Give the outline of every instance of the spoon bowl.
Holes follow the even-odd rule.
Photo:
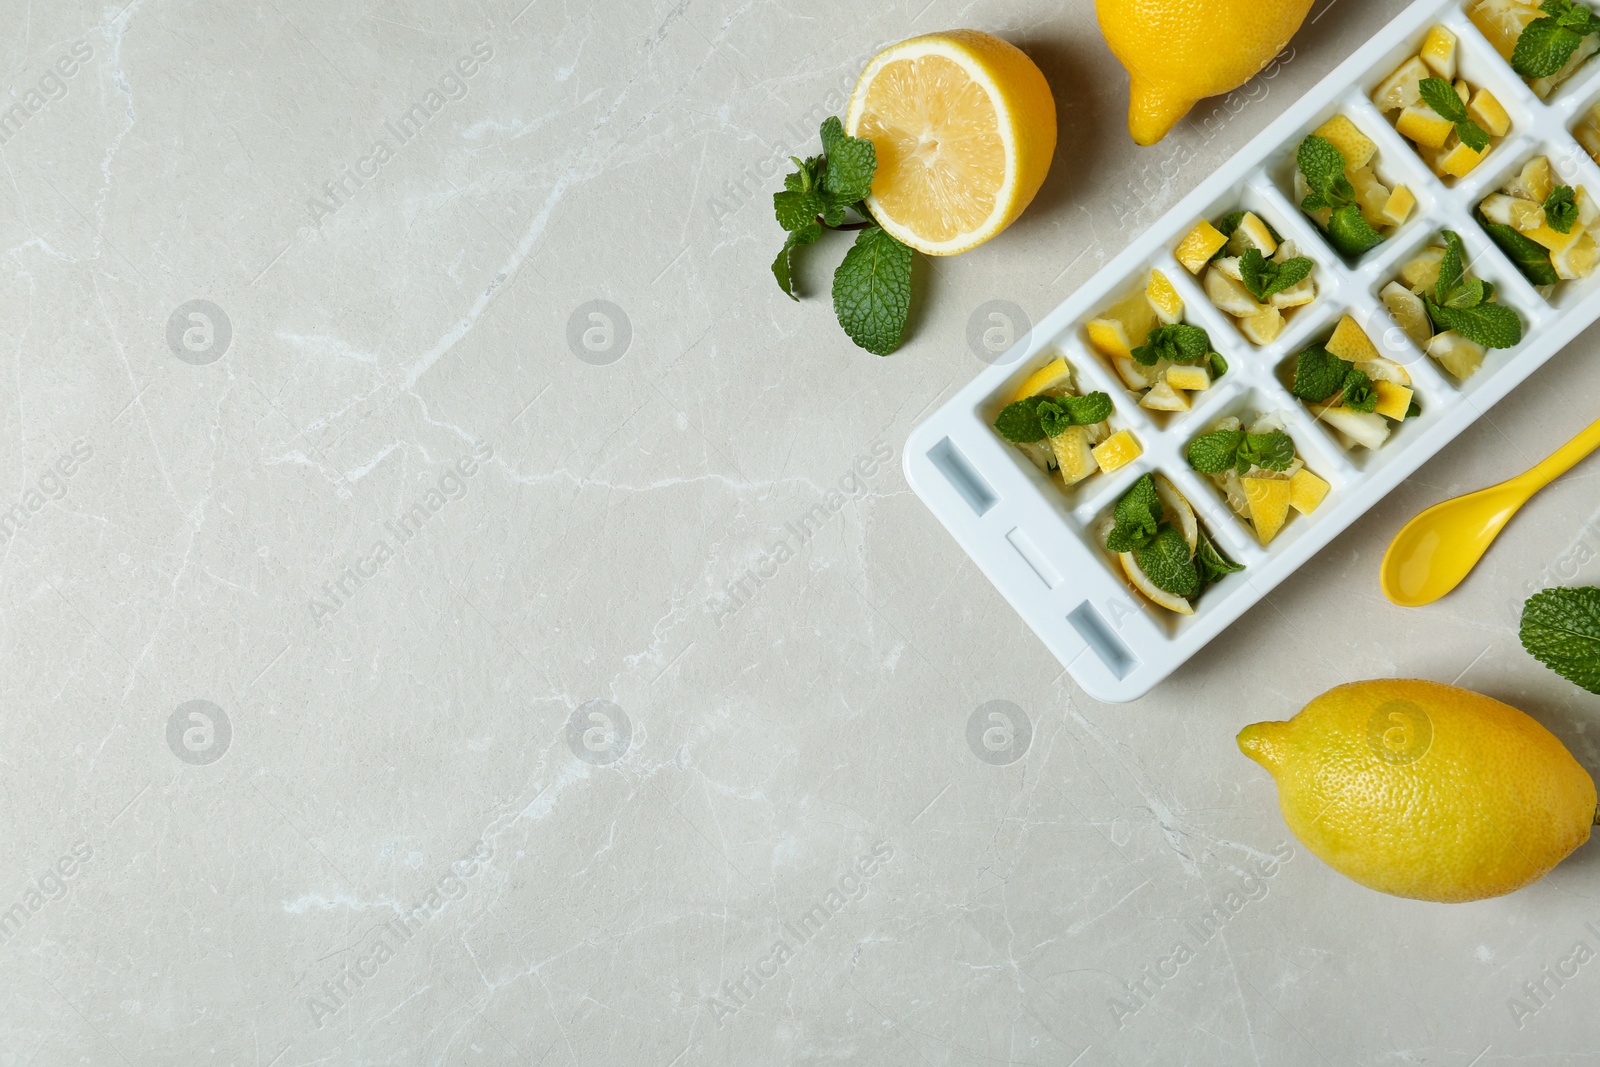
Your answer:
[[[1533,468],[1504,482],[1433,505],[1411,519],[1393,538],[1380,565],[1380,585],[1387,598],[1399,606],[1414,607],[1432,603],[1453,590],[1470,572],[1514,514],[1533,495],[1600,445],[1600,420],[1596,421]]]

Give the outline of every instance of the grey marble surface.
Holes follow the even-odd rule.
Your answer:
[[[1420,506],[1513,473],[1599,414],[1591,330],[1144,701],[1105,707],[1081,694],[904,485],[899,453],[916,416],[981,369],[963,339],[973,310],[1001,298],[1040,316],[1401,8],[1396,0],[1323,0],[1273,79],[1203,108],[1156,148],[1135,150],[1122,127],[1125,85],[1084,0],[888,5],[532,0],[4,2],[0,51],[10,96],[26,108],[0,142],[0,507],[23,509],[0,545],[0,1065],[609,1064],[1580,1064],[1600,1056],[1600,964],[1572,963],[1578,942],[1600,949],[1600,849],[1590,844],[1543,882],[1508,898],[1451,908],[1382,897],[1336,876],[1287,834],[1267,775],[1235,750],[1234,733],[1345,680],[1400,674],[1459,682],[1526,707],[1596,769],[1599,704],[1528,659],[1513,634],[1521,597],[1538,584],[1600,575],[1593,460],[1533,502],[1462,591],[1433,608],[1402,612],[1380,597],[1375,568],[1388,535]],[[911,338],[887,360],[852,348],[821,297],[791,304],[766,272],[780,239],[768,201],[782,157],[811,148],[818,108],[836,108],[875,48],[914,33],[966,24],[1002,33],[1037,57],[1060,100],[1062,151],[1033,209],[999,240],[921,272]],[[996,699],[1027,716],[1027,749],[1005,766],[980,760],[967,743],[969,719]],[[777,555],[752,595],[730,609],[728,584]],[[790,525],[837,490],[845,499],[802,537]],[[612,329],[573,346],[599,300]],[[833,245],[804,278],[820,293]]]

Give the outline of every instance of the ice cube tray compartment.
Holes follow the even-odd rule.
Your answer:
[[[1600,98],[1600,56],[1543,102],[1521,81],[1467,17],[1468,0],[1417,0],[1034,327],[1014,351],[978,375],[912,430],[903,466],[912,488],[1079,684],[1098,700],[1125,701],[1142,695],[1203,647],[1600,315],[1600,275],[1560,284],[1547,300],[1527,281],[1472,218],[1475,205],[1534,154],[1547,153],[1564,183],[1583,185],[1600,200],[1600,169],[1576,141],[1570,129]],[[1496,299],[1520,313],[1525,333],[1518,347],[1491,351],[1475,374],[1459,383],[1415,346],[1396,325],[1378,294],[1408,260],[1447,228],[1463,236],[1474,274],[1496,284]],[[1511,115],[1512,127],[1473,172],[1458,180],[1440,180],[1370,101],[1370,94],[1438,22],[1457,34],[1462,77],[1493,92]],[[1172,251],[1200,219],[1215,221],[1234,209],[1253,210],[1316,262],[1317,298],[1287,315],[1284,331],[1269,345],[1255,346],[1204,295],[1201,280],[1177,262]],[[1109,362],[1087,343],[1085,325],[1144,282],[1153,267],[1167,276],[1185,301],[1185,321],[1205,328],[1230,368],[1183,413],[1159,413],[1140,408]],[[1137,477],[1159,471],[1184,494],[1218,547],[1247,568],[1200,594],[1191,617],[1166,612],[1132,591],[1095,528]],[[1132,431],[1142,455],[1112,473],[1097,472],[1068,490],[993,432],[991,422],[1026,376],[1059,354],[1072,367],[1079,391],[1105,390],[1116,402],[1111,426]],[[1307,467],[1331,486],[1324,502],[1310,515],[1294,514],[1271,545],[1263,547],[1212,483],[1186,463],[1187,444],[1224,416],[1279,412]],[[1381,449],[1345,449],[1287,387],[1286,369],[1306,345],[1326,339],[1344,313],[1351,315],[1383,354],[1407,367],[1422,415],[1395,425]],[[1293,200],[1293,154],[1301,139],[1340,112],[1378,145],[1374,169],[1386,185],[1405,184],[1418,199],[1411,216],[1361,257],[1341,257]]]

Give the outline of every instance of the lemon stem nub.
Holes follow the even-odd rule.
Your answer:
[[[1254,760],[1274,774],[1284,758],[1283,739],[1289,723],[1280,721],[1270,721],[1251,724],[1242,729],[1237,736],[1238,747],[1245,755]]]

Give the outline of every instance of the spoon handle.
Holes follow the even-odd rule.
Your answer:
[[[1536,488],[1543,488],[1600,446],[1600,420],[1596,420],[1546,458],[1528,471],[1527,475]]]

